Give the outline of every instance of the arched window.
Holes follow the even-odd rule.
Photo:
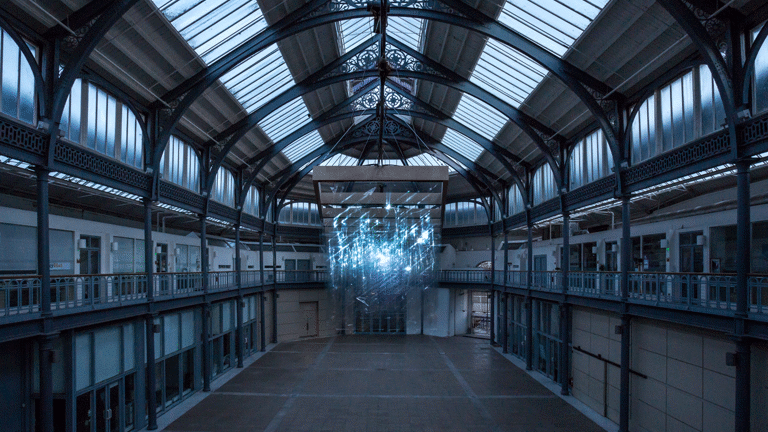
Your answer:
[[[471,201],[469,202],[459,202],[447,204],[445,208],[444,223],[445,226],[461,226],[480,225],[488,223],[488,217],[484,207],[478,202]]]
[[[211,193],[211,199],[234,208],[235,191],[235,184],[234,177],[230,171],[221,167],[217,172]]]
[[[543,202],[558,196],[559,193],[557,189],[554,174],[549,165],[545,164],[536,171],[533,178],[533,185],[534,205],[537,205]]]
[[[260,196],[258,188],[252,184],[246,196],[243,207],[243,211],[249,214],[259,216],[259,198]]]
[[[658,90],[642,103],[633,121],[631,130],[632,144],[632,162],[635,164],[688,143],[700,137],[721,129],[725,119],[725,115],[722,101],[709,69],[705,64],[692,70]]]
[[[319,212],[318,209],[317,204],[304,202],[293,202],[285,205],[280,211],[279,222],[285,224],[316,225],[320,224]]]
[[[517,185],[514,184],[509,188],[507,202],[508,200],[508,208],[507,210],[509,215],[513,215],[525,210],[525,206],[524,204],[523,197]]]
[[[162,157],[160,167],[160,173],[162,178],[173,183],[196,192],[200,192],[200,161],[198,155],[191,146],[175,136],[171,136]]]
[[[82,144],[95,151],[137,168],[143,168],[143,135],[140,121],[130,109],[119,100],[94,84],[77,79],[73,85],[65,105],[60,124],[60,128],[63,138],[78,144]]]
[[[602,130],[597,130],[577,143],[571,153],[569,161],[570,183],[570,190],[574,189],[610,175],[613,164],[612,154],[603,134]]]
[[[35,122],[35,78],[29,64],[16,43],[7,32],[0,28],[0,85],[0,89],[2,96],[2,102],[0,106],[2,113],[30,124]],[[36,48],[28,44],[32,53],[36,56]]]

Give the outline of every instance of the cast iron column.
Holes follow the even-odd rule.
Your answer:
[[[209,279],[207,240],[207,224],[206,217],[203,213],[200,217],[201,262],[202,278],[202,286],[204,297],[203,309],[202,332],[203,388],[203,392],[210,392],[211,370],[211,363],[210,334],[210,304],[208,299]]]
[[[527,267],[526,271],[527,275],[527,295],[525,301],[525,307],[526,333],[525,342],[526,370],[533,370],[533,326],[532,313],[533,305],[532,301],[533,273],[533,240],[532,231],[533,227],[530,221],[530,211],[528,217],[527,257]]]
[[[632,243],[630,229],[630,196],[622,196],[622,226],[621,259],[620,291],[622,304],[621,325],[621,346],[620,379],[620,403],[619,412],[620,416],[619,427],[620,432],[629,432],[630,380],[630,317],[628,313],[629,279],[629,272],[632,266],[631,249]]]
[[[496,328],[497,320],[496,301],[495,276],[495,239],[491,231],[491,266],[490,287],[491,291],[490,308],[490,342],[492,346],[496,342]]]
[[[561,392],[562,395],[569,395],[569,390],[570,368],[569,361],[570,339],[568,301],[567,296],[569,285],[570,255],[570,219],[568,211],[563,211],[563,228],[562,232],[563,240],[561,278],[562,300],[560,306],[560,330],[561,346],[559,363]]]
[[[273,294],[271,303],[272,311],[272,320],[271,343],[277,343],[277,298],[278,294],[277,287],[277,265],[276,242],[276,233],[273,232],[272,237],[272,244],[273,266]],[[276,226],[275,229],[276,232]]]
[[[153,312],[154,294],[154,252],[152,236],[152,214],[151,201],[148,199],[144,199],[144,245],[145,250],[144,259],[144,263],[146,279],[146,290],[147,300],[149,304],[149,312],[145,318],[145,326],[146,332],[145,336],[147,360],[146,376],[147,398],[147,404],[149,408],[147,414],[147,430],[153,430],[157,429],[156,394],[155,390],[157,381],[155,370],[155,346],[154,321],[155,313]]]
[[[504,300],[503,321],[503,334],[502,349],[503,353],[508,353],[508,341],[509,337],[508,332],[508,324],[509,296],[507,293],[508,269],[508,251],[509,247],[508,242],[508,234],[505,228],[504,233],[504,252],[503,257],[504,261],[503,268],[503,282],[504,292],[503,296]]]
[[[751,342],[746,335],[746,321],[748,316],[749,298],[749,283],[751,239],[750,190],[750,161],[746,160],[740,160],[736,163],[737,171],[737,263],[736,286],[737,296],[734,320],[734,337],[736,345],[735,422],[735,432],[749,432],[751,424]]]
[[[39,370],[40,414],[41,430],[45,432],[53,432],[54,428],[53,411],[53,377],[51,357],[52,353],[52,341],[56,336],[50,333],[51,301],[50,264],[49,198],[48,176],[50,171],[46,168],[36,166],[37,210],[37,256],[38,272],[40,276],[40,307],[44,334],[39,340],[38,354],[39,358]]]
[[[237,368],[243,368],[244,352],[243,317],[244,298],[242,292],[241,271],[240,232],[240,224],[235,224],[235,269],[236,285],[238,293],[236,323],[237,361]]]
[[[260,271],[260,277],[262,288],[261,292],[259,293],[260,311],[260,350],[265,352],[266,344],[265,315],[265,297],[264,292],[265,276],[264,265],[263,242],[264,233],[260,231],[259,236],[259,249]]]

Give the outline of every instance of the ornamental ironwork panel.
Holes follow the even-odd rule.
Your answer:
[[[464,237],[479,236],[488,236],[490,233],[488,225],[477,225],[473,226],[449,227],[443,227],[441,233],[442,238]]]
[[[198,213],[202,212],[204,204],[204,200],[202,196],[192,191],[183,188],[169,182],[163,181],[161,180],[158,186],[160,198],[166,198],[181,204],[189,210]]]
[[[356,72],[372,70],[376,70],[376,64],[379,58],[380,48],[380,42],[377,41],[362,51],[321,77],[320,80]]]
[[[602,178],[569,192],[566,196],[566,208],[571,209],[584,202],[605,195],[613,195],[616,185],[616,176],[612,174],[607,177]]]
[[[54,156],[54,161],[62,163],[114,181],[120,184],[133,187],[143,191],[148,191],[151,180],[150,176],[142,172],[123,164],[92,152],[84,148],[61,141],[58,141],[55,147]]]
[[[753,119],[743,125],[740,131],[741,139],[741,144],[744,145],[756,144],[765,141],[768,137],[768,114],[761,117]]]
[[[44,151],[46,147],[46,135],[30,127],[12,122],[4,118],[0,118],[0,142],[9,146],[37,155],[44,155]]]
[[[550,215],[550,214],[559,212],[561,207],[560,202],[560,197],[556,197],[540,204],[532,208],[531,213],[533,220],[538,219]]]
[[[209,207],[208,205],[209,214],[231,222],[236,223],[238,219],[238,211],[233,208],[227,206],[217,202],[213,201],[209,201]]]
[[[627,186],[674,171],[676,169],[720,155],[728,153],[731,149],[727,131],[722,131],[681,147],[634,166],[624,172],[624,185]]]
[[[526,220],[526,215],[524,211],[513,215],[507,219],[507,225],[508,229],[513,229],[521,227],[526,225],[527,221]]]

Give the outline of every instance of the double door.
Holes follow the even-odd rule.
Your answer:
[[[130,375],[78,395],[76,399],[76,432],[126,432],[134,430],[135,420],[135,391],[134,382],[135,374]]]

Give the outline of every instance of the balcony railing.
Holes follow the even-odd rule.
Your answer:
[[[51,276],[51,311],[59,311],[120,306],[145,301],[147,296],[147,276],[143,273],[127,274],[73,275]],[[1,276],[0,281],[0,323],[14,320],[14,316],[23,315],[23,319],[35,317],[40,313],[41,296],[40,292],[41,276]],[[154,297],[159,300],[164,300],[200,294],[203,290],[203,274],[199,272],[185,273],[153,273]],[[301,283],[324,282],[328,279],[325,271],[279,271],[277,275],[277,283]],[[232,290],[237,288],[236,272],[232,271],[208,272],[208,292],[218,292]],[[257,270],[241,271],[242,287],[261,286],[261,272]],[[264,272],[267,276],[267,283],[272,283],[272,272]]]
[[[713,313],[729,313],[736,310],[736,275],[715,273],[669,273],[629,272],[629,298],[631,302],[702,311]],[[568,275],[568,294],[581,296],[620,299],[620,272],[593,272],[571,271]],[[768,274],[752,274],[748,278],[749,294],[749,313],[768,318]],[[440,274],[440,282],[457,283],[490,283],[491,272],[484,270],[443,270]],[[535,271],[531,274],[533,290],[539,291],[562,292],[562,271]],[[527,288],[527,271],[507,271],[507,286]],[[495,284],[502,285],[503,272],[497,271],[494,277]]]

